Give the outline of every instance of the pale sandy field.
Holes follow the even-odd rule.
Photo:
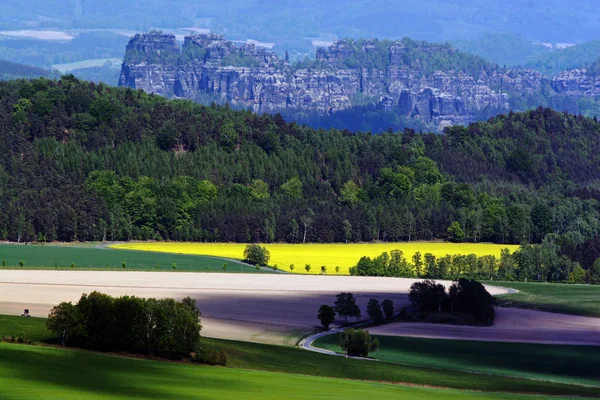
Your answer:
[[[53,306],[62,301],[77,301],[81,294],[96,290],[113,295],[134,295],[144,297],[171,297],[179,299],[188,296],[195,298],[202,313],[202,334],[206,336],[257,342],[294,345],[300,337],[319,325],[316,315],[320,304],[333,304],[335,294],[345,290],[354,293],[362,310],[366,315],[366,304],[370,298],[384,299],[391,298],[398,307],[408,304],[408,292],[413,279],[337,276],[227,274],[115,271],[0,271],[0,314],[20,314],[24,308],[29,308],[33,316],[45,317]],[[513,309],[499,309],[497,324],[493,327],[480,328],[425,324],[396,324],[372,329],[372,333],[432,337],[457,338],[472,340],[487,340],[595,343],[600,344],[600,319],[587,318]],[[507,289],[489,286],[488,290],[493,294],[505,294]]]

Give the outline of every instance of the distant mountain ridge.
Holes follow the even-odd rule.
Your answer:
[[[595,73],[584,69],[565,70],[554,77],[547,77],[532,69],[502,68],[481,58],[459,51],[450,46],[404,39],[396,41],[378,40],[338,40],[331,47],[319,49],[314,60],[292,64],[269,50],[250,44],[238,46],[216,34],[188,35],[181,47],[174,35],[154,31],[146,34],[136,34],[128,44],[118,85],[139,89],[169,97],[185,98],[200,101],[212,100],[259,112],[309,112],[328,115],[356,106],[371,104],[382,110],[390,110],[402,117],[417,120],[440,128],[487,118],[500,113],[546,105],[559,109],[569,109],[569,104],[584,98],[595,100],[600,96],[600,82]]]
[[[0,60],[0,80],[6,80],[22,78],[37,78],[42,77],[55,78],[61,75],[58,71],[45,69],[32,66],[25,65],[3,60]]]

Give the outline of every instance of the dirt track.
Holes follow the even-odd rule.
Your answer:
[[[25,307],[35,316],[45,317],[53,306],[62,301],[77,301],[81,294],[96,290],[113,295],[133,295],[145,297],[171,297],[179,299],[188,296],[195,298],[202,313],[203,335],[217,337],[269,343],[294,344],[298,338],[318,324],[316,313],[321,304],[333,304],[335,294],[344,291],[354,292],[364,314],[368,298],[391,298],[398,307],[408,303],[409,286],[416,280],[406,279],[335,276],[320,276],[233,274],[210,274],[170,272],[30,271],[0,271],[0,313],[19,315]],[[474,339],[476,335],[489,340],[515,340],[512,330],[518,328],[532,340],[542,340],[549,331],[553,340],[561,335],[571,341],[589,340],[583,331],[589,328],[596,337],[600,337],[593,327],[600,328],[596,319],[582,323],[580,317],[560,316],[559,320],[552,314],[529,311],[530,315],[521,310],[501,309],[499,313],[498,324],[491,328],[470,328],[442,326],[438,328],[430,324],[420,328],[417,323],[400,329],[395,324],[377,329],[391,329],[385,334],[400,334],[441,337],[445,335]],[[488,287],[492,294],[506,293],[506,288]],[[512,314],[522,317],[515,323]],[[488,334],[493,330],[497,331],[496,336]],[[451,329],[460,328],[452,333]]]

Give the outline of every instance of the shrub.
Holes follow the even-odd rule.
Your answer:
[[[128,264],[124,261],[123,260],[122,264],[121,264],[123,269],[126,269],[127,265]]]
[[[267,265],[270,259],[270,252],[264,247],[257,244],[250,244],[245,247],[244,253],[244,261],[251,264]]]
[[[305,267],[306,272],[309,273],[311,269],[311,265],[310,264],[306,264]]]
[[[213,347],[204,346],[200,346],[197,352],[192,353],[192,357],[193,361],[205,364],[212,365],[217,365],[226,366],[227,360],[226,353],[222,349],[218,349]]]
[[[291,272],[293,272],[295,267],[294,264],[290,264],[289,268]]]
[[[369,352],[373,352],[377,350],[379,343],[377,339],[373,340],[367,330],[357,329],[356,330],[351,328],[346,330],[340,334],[340,346],[349,356],[366,357],[368,356]]]
[[[21,268],[24,267],[24,262],[23,260],[19,260],[19,261],[18,263]]]

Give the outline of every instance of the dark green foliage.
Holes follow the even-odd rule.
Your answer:
[[[471,314],[477,323],[482,323],[486,325],[492,325],[495,319],[495,300],[480,282],[472,280],[461,278],[450,287],[448,299],[451,312],[463,312]]]
[[[394,304],[392,300],[391,299],[387,299],[382,302],[382,309],[386,319],[388,321],[392,319],[394,314]]]
[[[194,300],[187,298],[180,302],[176,302],[172,299],[147,299],[125,296],[117,298],[93,291],[90,295],[83,295],[77,304],[63,303],[53,308],[46,323],[49,330],[55,334],[62,345],[78,346],[101,351],[115,351],[151,355],[173,359],[180,359],[186,357],[197,350],[200,338],[200,315]]]
[[[270,257],[270,252],[264,247],[257,244],[250,244],[245,247],[243,261],[259,266],[269,265],[268,264]]]
[[[192,359],[197,362],[210,365],[214,365],[227,366],[227,356],[224,350],[217,348],[213,346],[207,346],[202,344],[195,354],[194,352]]]
[[[324,328],[327,330],[329,329],[329,325],[334,321],[336,312],[335,311],[333,307],[324,304],[320,306],[317,317],[320,321]]]
[[[414,268],[405,258],[402,251],[398,250],[394,250],[389,253],[385,252],[378,256],[372,259],[369,257],[362,257],[356,266],[349,268],[350,275],[363,276],[381,276],[404,277],[414,277],[415,275]]]
[[[348,317],[361,318],[361,313],[360,309],[356,303],[356,299],[352,293],[343,292],[337,295],[336,294],[335,306],[334,308],[336,313],[341,317],[344,317],[346,324]]]
[[[367,305],[367,313],[375,325],[381,324],[384,320],[384,315],[382,311],[382,307],[378,300],[376,299],[370,299]]]
[[[456,243],[459,243],[464,241],[465,235],[464,231],[461,226],[459,222],[455,221],[449,226],[448,231],[448,241]]]
[[[425,281],[413,283],[409,295],[409,299],[413,305],[420,311],[433,312],[441,312],[443,306],[447,299],[447,294],[444,285],[438,284],[432,280],[423,280]]]
[[[495,318],[495,300],[487,291],[483,285],[477,281],[461,278],[451,286],[447,292],[444,286],[431,280],[427,280],[420,282],[415,282],[411,287],[409,298],[412,304],[418,311],[425,312],[449,312],[450,314],[463,313],[470,315],[475,323],[486,325],[493,325]]]
[[[348,356],[363,357],[367,357],[370,351],[371,352],[377,351],[378,345],[379,343],[377,339],[373,340],[369,334],[368,330],[356,329],[351,328],[344,331],[340,334],[340,347]]]
[[[4,155],[0,163],[0,239],[19,241],[130,240],[161,240],[255,242],[318,242],[427,240],[444,238],[453,221],[460,222],[466,242],[487,241],[505,243],[541,242],[549,231],[574,238],[567,257],[579,261],[582,247],[600,231],[597,179],[600,125],[593,120],[542,109],[492,118],[487,122],[446,129],[445,135],[418,134],[413,131],[375,135],[336,130],[324,131],[287,123],[279,116],[255,115],[222,107],[207,107],[181,100],[170,101],[138,91],[88,83],[67,75],[57,82],[46,80],[0,82],[0,149]],[[525,165],[517,161],[520,149],[533,149]],[[587,270],[595,259],[580,265]]]

